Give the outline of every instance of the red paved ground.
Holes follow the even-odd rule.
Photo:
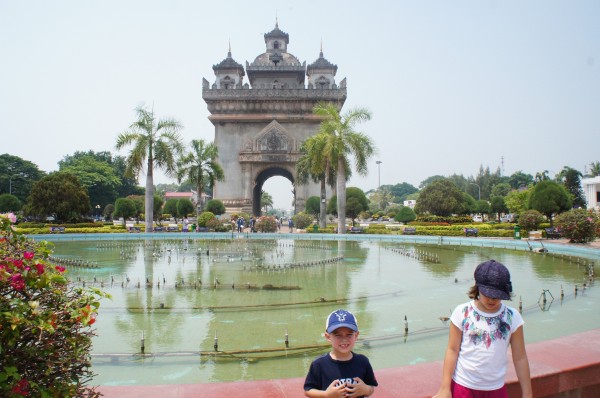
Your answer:
[[[561,391],[580,389],[578,395],[571,395],[584,398],[600,397],[600,328],[594,330],[543,342],[527,345],[533,381],[534,397],[553,395]],[[242,382],[176,385],[131,386],[125,387],[102,387],[98,389],[108,398],[179,398],[224,397],[299,398],[303,397],[303,378]],[[374,395],[377,398],[418,398],[431,397],[437,390],[441,373],[441,361],[416,365],[386,369],[375,369],[379,385]],[[519,396],[514,369],[510,365],[507,379],[510,396]]]

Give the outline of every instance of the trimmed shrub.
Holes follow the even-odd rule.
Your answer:
[[[216,218],[216,217],[212,212],[206,211],[200,214],[197,218],[197,220],[198,226],[203,227],[207,227],[207,223],[208,221]]]
[[[292,217],[292,219],[295,227],[299,229],[304,229],[311,225],[313,221],[313,216],[303,212],[301,212]]]
[[[527,231],[533,230],[537,230],[541,224],[544,220],[544,216],[540,212],[536,210],[528,210],[520,214],[518,224],[520,227]]]

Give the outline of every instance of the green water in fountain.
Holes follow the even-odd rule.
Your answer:
[[[70,278],[80,284],[101,286],[114,298],[102,301],[93,351],[94,384],[109,385],[178,384],[303,377],[315,356],[325,352],[322,347],[325,317],[336,308],[347,308],[357,315],[361,333],[355,351],[368,355],[375,369],[441,360],[446,346],[448,325],[443,320],[457,304],[468,301],[466,292],[473,282],[472,276],[476,264],[491,258],[504,263],[511,271],[515,296],[509,305],[517,308],[522,299],[526,341],[530,343],[600,327],[600,290],[585,278],[593,259],[578,260],[529,252],[480,247],[424,245],[361,241],[309,241],[286,239],[260,240],[205,240],[185,239],[122,241],[88,241],[56,242],[55,255],[65,263],[77,261],[92,268],[68,266]],[[216,357],[197,353],[214,351],[215,335],[220,351],[262,351]],[[290,349],[307,345],[304,351],[285,350],[286,333]],[[143,334],[146,357],[138,357]],[[410,334],[404,336],[406,315]],[[548,301],[543,305],[543,290]],[[566,296],[561,301],[561,288]]]

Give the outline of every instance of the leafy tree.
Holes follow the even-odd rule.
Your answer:
[[[572,196],[573,207],[578,208],[586,208],[586,201],[581,184],[582,173],[570,167],[565,166],[557,176],[567,190]]]
[[[178,200],[176,199],[168,199],[164,205],[163,210],[163,214],[171,215],[174,219],[176,223],[177,221],[178,215],[177,208],[177,204]]]
[[[385,211],[390,203],[393,201],[393,197],[391,193],[385,189],[381,188],[373,192],[369,195],[370,205],[370,209],[373,211],[382,210],[380,211]]]
[[[531,189],[526,189],[522,190],[514,190],[510,192],[505,198],[505,203],[510,212],[516,214],[520,214],[528,209],[529,197],[531,193]]]
[[[584,243],[594,241],[600,230],[600,219],[597,212],[592,210],[580,209],[573,209],[560,214],[556,218],[555,223],[563,235],[565,237],[574,243]]]
[[[97,289],[76,287],[64,277],[64,267],[51,265],[47,260],[51,252],[45,241],[37,243],[13,231],[11,224],[15,219],[14,214],[0,215],[0,324],[0,397],[98,397],[102,395],[87,385],[94,376],[90,367],[92,340],[95,333],[92,327],[96,319],[100,299],[108,296]]]
[[[476,209],[476,213],[477,213],[483,216],[485,214],[490,214],[491,212],[491,207],[489,202],[485,200],[478,200],[475,207]]]
[[[40,218],[44,218],[49,215],[55,215],[56,220],[60,222],[73,221],[81,219],[83,215],[89,214],[91,208],[88,195],[86,189],[81,186],[76,176],[69,173],[59,172],[54,172],[35,183],[32,189],[25,209],[25,213]]]
[[[126,174],[130,176],[137,174],[146,167],[145,212],[145,232],[153,232],[153,208],[154,188],[153,175],[154,167],[162,168],[167,176],[174,176],[176,172],[176,156],[182,152],[182,144],[178,132],[182,126],[173,119],[156,120],[153,111],[150,112],[139,106],[136,110],[138,120],[129,126],[129,130],[118,135],[115,149],[119,150],[133,144],[126,161],[127,168]]]
[[[47,174],[44,171],[40,170],[36,164],[16,156],[5,154],[0,155],[0,194],[5,193],[15,195],[21,203],[25,203],[29,195],[34,183],[38,181]]]
[[[396,215],[395,218],[396,221],[404,223],[408,223],[415,220],[416,218],[416,214],[411,208],[407,206],[403,206]]]
[[[534,180],[533,176],[529,174],[524,173],[521,171],[517,171],[510,176],[508,182],[513,189],[519,189],[522,187],[527,187],[532,184],[533,184]]]
[[[327,204],[327,213],[330,214],[337,216],[337,195],[335,195],[331,197]]]
[[[155,194],[153,204],[154,204],[153,215],[155,220],[157,220],[157,224],[161,226],[162,205],[163,207],[164,201],[159,195]]]
[[[459,213],[464,207],[464,199],[461,192],[454,183],[446,179],[438,179],[426,185],[421,192],[414,211],[418,214],[427,212],[439,216],[449,216],[459,210]]]
[[[180,217],[184,218],[191,214],[195,213],[195,209],[193,204],[190,199],[184,198],[182,198],[177,201],[177,213]]]
[[[261,202],[260,204],[261,208],[264,208],[266,214],[268,212],[268,208],[271,207],[272,209],[273,205],[273,199],[271,195],[268,192],[262,191],[261,196]]]
[[[561,185],[553,181],[543,180],[534,186],[530,195],[528,206],[531,209],[536,210],[545,215],[549,219],[551,226],[553,223],[553,215],[568,210],[572,207],[572,202],[568,191]]]
[[[356,198],[364,210],[368,210],[369,206],[369,200],[366,196],[363,190],[357,187],[348,187],[346,191],[347,192],[346,197],[347,199],[352,198]]]
[[[103,207],[110,203],[113,203],[118,196],[118,190],[121,185],[121,181],[111,163],[112,159],[109,152],[100,152],[97,154],[92,151],[86,152],[78,152],[73,155],[64,157],[59,163],[59,171],[68,172],[76,176],[79,180],[82,186],[88,190],[88,194],[90,198],[90,203],[94,206],[99,205]]]
[[[465,192],[461,192],[462,196],[462,202],[454,209],[453,213],[461,215],[470,215],[478,212],[477,203],[474,197],[469,194]]]
[[[519,215],[518,223],[521,228],[528,231],[533,230],[537,230],[540,224],[544,221],[544,217],[539,211],[535,210],[527,210]]]
[[[129,195],[127,198],[133,201],[136,207],[136,213],[134,217],[136,218],[136,222],[139,222],[140,217],[144,214],[145,206],[145,200],[144,196],[140,195]]]
[[[491,199],[491,212],[496,213],[497,217],[497,221],[500,222],[500,218],[502,213],[508,213],[509,211],[505,203],[504,197],[500,196],[492,196]]]
[[[105,206],[105,207],[102,214],[103,214],[105,220],[110,220],[113,216],[113,214],[115,210],[115,206],[113,204],[109,204]]]
[[[350,197],[347,201],[346,206],[347,213],[351,220],[353,227],[355,224],[355,220],[361,212],[365,209],[359,199],[354,197]]]
[[[312,215],[318,220],[320,220],[320,215],[321,201],[319,197],[317,196],[311,196],[306,200],[305,207],[305,212]]]
[[[403,200],[407,200],[408,195],[418,192],[418,189],[409,183],[404,182],[399,184],[391,185],[382,185],[381,188],[390,192],[393,197],[393,202],[396,203],[403,204]]]
[[[136,217],[137,213],[137,207],[135,203],[132,199],[124,198],[118,198],[115,203],[114,213],[112,214],[114,218],[118,218],[123,217],[123,225],[125,225],[128,218]]]
[[[421,182],[419,186],[419,189],[423,189],[428,185],[435,181],[440,180],[447,180],[447,178],[441,175],[433,175],[435,176],[431,176]]]
[[[489,197],[497,196],[504,197],[508,195],[508,193],[512,191],[512,186],[508,183],[500,183],[493,186],[491,192],[491,196]]]
[[[198,197],[198,207],[200,211],[203,207],[202,198],[203,189],[206,184],[212,191],[215,181],[223,181],[225,177],[222,167],[217,163],[218,149],[214,143],[208,143],[202,139],[195,139],[191,141],[191,151],[184,155],[178,165],[177,178],[179,183],[184,177],[189,182],[195,185]]]
[[[349,157],[352,156],[355,162],[355,167],[359,175],[366,175],[368,171],[367,163],[374,153],[374,145],[370,137],[355,130],[354,126],[359,122],[370,120],[371,116],[370,112],[365,109],[357,108],[340,115],[337,105],[332,103],[318,103],[312,112],[323,118],[320,127],[319,134],[323,134],[325,143],[322,154],[336,171],[336,183],[338,219],[338,233],[345,234],[346,200],[346,182],[348,174]]]
[[[7,193],[5,194],[0,194],[0,212],[17,212],[21,210],[22,204],[16,196]]]
[[[211,199],[213,200],[208,201],[206,205],[206,210],[213,213],[213,214],[218,215],[224,214],[226,210],[224,205],[222,201],[215,199]]]

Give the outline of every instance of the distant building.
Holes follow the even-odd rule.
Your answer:
[[[582,185],[586,200],[588,209],[595,209],[600,210],[600,176],[589,178],[582,178]]]
[[[414,208],[416,204],[416,200],[405,200],[403,203],[403,205],[412,209],[414,209]]]

